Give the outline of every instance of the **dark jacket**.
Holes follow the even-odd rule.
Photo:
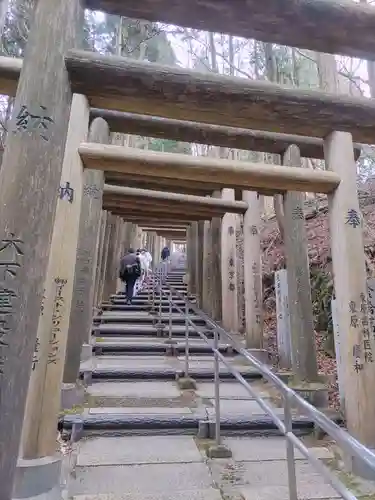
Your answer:
[[[125,281],[127,277],[132,276],[137,276],[137,277],[141,275],[141,267],[139,259],[135,253],[131,253],[126,255],[121,259],[120,263],[120,267],[119,276],[121,280]]]
[[[168,247],[164,247],[162,250],[161,255],[162,260],[163,260],[167,259],[170,255],[170,252]]]

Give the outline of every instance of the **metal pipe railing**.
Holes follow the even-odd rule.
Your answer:
[[[279,430],[286,437],[286,447],[288,474],[289,492],[289,500],[298,500],[295,464],[294,448],[298,449],[301,453],[311,464],[345,500],[356,500],[356,498],[330,470],[327,466],[314,456],[297,436],[293,433],[292,424],[292,406],[296,406],[318,426],[328,434],[346,453],[355,458],[374,471],[375,478],[375,454],[352,436],[296,393],[279,379],[270,369],[251,354],[229,333],[220,326],[177,290],[165,283],[165,275],[159,281],[161,290],[165,286],[169,293],[165,289],[161,292],[167,296],[169,304],[175,302],[174,306],[185,318],[185,376],[188,376],[189,366],[189,327],[191,326],[206,343],[211,347],[214,357],[216,432],[215,438],[217,445],[220,445],[220,378],[219,363],[223,363],[232,374],[270,417]],[[241,374],[219,351],[219,336],[227,338],[232,348],[260,372],[262,376],[277,388],[282,394],[284,405],[284,423],[268,403],[254,391],[250,385]],[[192,321],[189,316],[190,311],[196,314],[210,326],[214,333],[213,343],[205,334],[203,329]],[[173,300],[173,294],[183,301],[185,307],[181,307]]]

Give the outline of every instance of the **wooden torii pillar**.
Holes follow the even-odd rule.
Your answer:
[[[103,231],[100,235],[100,223],[102,207],[102,197],[104,181],[103,173],[93,170],[86,170],[84,174],[84,181],[81,214],[75,271],[74,283],[67,349],[65,358],[64,383],[75,384],[79,370],[81,345],[89,342],[91,333],[93,313],[94,300],[95,284],[98,278],[97,273],[97,265],[100,255],[100,249],[102,245]],[[91,141],[105,144],[109,142],[109,129],[107,123],[102,118],[97,118],[91,124],[89,136]]]
[[[22,472],[17,478],[14,491],[14,481],[31,366],[36,342],[38,321],[42,300],[55,210],[58,200],[69,205],[69,189],[77,189],[77,197],[80,187],[64,185],[59,189],[64,156],[73,155],[72,163],[75,167],[80,161],[76,149],[70,150],[65,148],[72,98],[70,83],[64,62],[65,53],[78,43],[83,13],[80,0],[61,2],[57,0],[39,0],[36,5],[15,101],[13,114],[0,173],[0,195],[1,203],[0,226],[0,288],[2,296],[0,314],[0,335],[2,342],[0,349],[0,405],[2,409],[0,419],[0,479],[2,500],[8,500],[22,488]],[[73,142],[82,140],[87,132],[88,124],[88,108],[84,98],[80,98],[71,113],[78,113]],[[46,461],[45,470],[50,484],[54,484],[59,476],[59,462],[55,457]],[[68,278],[63,275],[54,275],[56,288]],[[55,456],[55,449],[48,446],[42,451]],[[19,468],[28,467],[25,462],[19,462]],[[60,344],[60,356],[64,355],[64,347]],[[50,435],[50,428],[45,428],[46,435]],[[70,287],[73,283],[66,283],[65,289]]]

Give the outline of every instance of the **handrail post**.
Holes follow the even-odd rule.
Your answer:
[[[219,374],[220,367],[219,358],[217,352],[219,345],[219,338],[217,330],[215,328],[214,333],[214,350],[215,348],[214,357],[214,383],[215,405],[215,419],[216,423],[215,428],[215,436],[216,446],[219,447],[221,443],[221,438],[220,427],[221,423],[220,414],[220,372]]]
[[[189,330],[188,315],[189,311],[188,304],[186,301],[185,308],[185,367],[184,374],[185,378],[189,378]]]
[[[155,267],[153,275],[152,286],[152,300],[150,312],[151,314],[155,314],[155,295],[157,283],[158,269],[159,268]]]
[[[169,342],[172,343],[172,292],[170,289],[169,294],[169,330],[168,334],[169,338]]]
[[[289,500],[298,500],[295,464],[294,444],[286,437],[286,448],[287,462],[288,476],[289,496]],[[286,392],[284,395],[284,424],[286,429],[286,433],[292,433],[292,419],[290,393]]]
[[[165,326],[163,322],[162,321],[162,300],[163,296],[162,287],[162,268],[160,269],[159,290],[159,295],[158,293],[159,299],[159,303],[158,314],[159,316],[158,321],[155,326],[157,333],[158,336],[163,336],[163,332],[165,328]]]
[[[214,339],[213,343],[214,357],[214,389],[215,411],[215,445],[210,447],[208,453],[209,458],[230,458],[232,454],[229,448],[221,444],[221,428],[220,430],[221,423],[220,400],[220,361],[218,353],[219,347],[219,334],[216,328],[214,330]]]
[[[184,372],[184,376],[178,380],[178,382],[180,389],[185,390],[192,389],[196,389],[196,383],[194,379],[189,376],[189,334],[189,305],[187,301],[185,303],[185,308],[184,312],[185,318],[185,349]]]

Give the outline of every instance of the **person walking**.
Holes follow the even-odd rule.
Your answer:
[[[145,272],[145,276],[146,280],[148,279],[151,269],[152,257],[150,253],[147,249],[143,249],[142,252],[143,257],[144,255],[145,261],[145,265],[146,269]]]
[[[140,262],[141,270],[141,274],[137,280],[135,286],[135,295],[143,288],[145,276],[146,275],[147,265],[146,258],[143,250],[139,249],[137,249],[136,255]]]
[[[125,285],[125,291],[127,300],[127,304],[131,304],[134,294],[134,287],[137,280],[141,275],[141,265],[140,260],[136,254],[133,248],[129,248],[125,256],[121,259],[120,264],[119,278]]]
[[[168,260],[170,255],[170,251],[168,247],[166,246],[162,249],[161,256],[161,260],[164,261]]]

